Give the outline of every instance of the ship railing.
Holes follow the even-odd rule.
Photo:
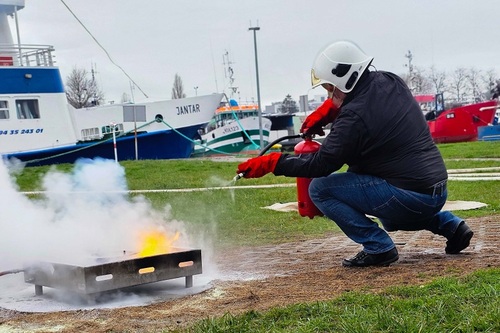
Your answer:
[[[0,66],[11,66],[34,67],[53,67],[55,63],[54,58],[54,47],[49,45],[44,45],[24,44],[20,45],[14,44],[0,44]]]

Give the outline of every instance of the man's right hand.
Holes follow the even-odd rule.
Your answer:
[[[258,178],[263,176],[271,172],[274,172],[276,165],[282,154],[277,152],[273,152],[266,155],[251,158],[244,162],[239,164],[236,173],[241,174],[246,178]]]
[[[300,132],[307,135],[311,135],[316,134],[322,136],[325,134],[322,128],[328,124],[334,121],[340,112],[340,108],[336,107],[333,103],[332,98],[327,98],[324,103],[320,106],[305,119],[301,127]]]

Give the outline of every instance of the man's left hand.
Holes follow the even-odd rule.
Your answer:
[[[335,106],[331,98],[327,98],[324,103],[320,106],[305,119],[301,127],[300,132],[309,135],[317,134],[321,136],[325,134],[322,127],[334,121],[340,112],[339,108]]]

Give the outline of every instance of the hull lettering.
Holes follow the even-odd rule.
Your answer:
[[[0,135],[9,135],[34,134],[38,134],[43,133],[43,128],[39,128],[35,129],[16,129],[4,130],[0,129]]]
[[[189,104],[191,105],[178,106],[176,107],[177,111],[177,115],[184,115],[194,113],[199,113],[200,111],[200,105],[198,104]]]

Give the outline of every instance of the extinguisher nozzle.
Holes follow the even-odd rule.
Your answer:
[[[238,173],[233,179],[233,182],[235,182],[240,179],[244,177],[245,173],[244,172],[240,172],[242,173]]]

